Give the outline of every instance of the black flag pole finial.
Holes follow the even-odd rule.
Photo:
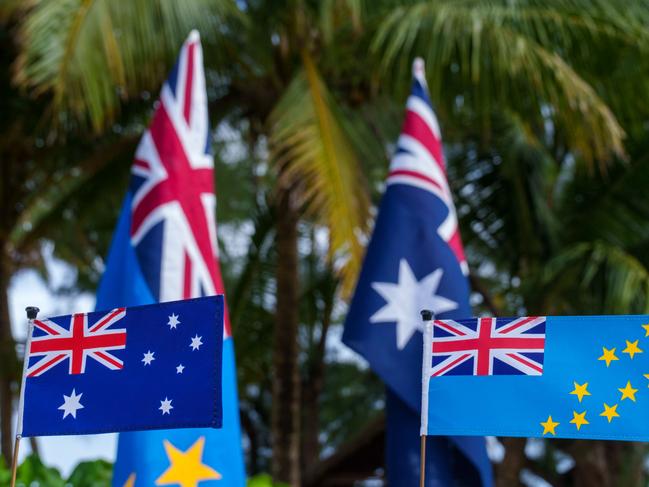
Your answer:
[[[28,319],[32,320],[36,318],[40,310],[38,307],[30,306],[25,308],[25,309]]]
[[[432,310],[427,310],[425,309],[420,312],[423,321],[429,321],[433,319],[434,314]]]

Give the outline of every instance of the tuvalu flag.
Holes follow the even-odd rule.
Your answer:
[[[125,198],[97,296],[97,307],[104,308],[169,301],[225,293],[218,259],[215,211],[214,164],[211,152],[207,100],[201,43],[198,32],[193,31],[183,45],[176,63],[163,87],[148,130],[142,136],[131,171],[130,186]],[[227,307],[224,302],[224,324],[222,369],[223,425],[221,429],[191,429],[120,433],[113,478],[113,487],[134,487],[159,485],[243,487],[246,483],[240,430],[234,349]]]
[[[223,328],[223,295],[168,303],[36,319],[31,322],[24,374],[24,395],[17,433],[26,436],[73,435],[138,430],[203,427],[220,428],[222,417],[221,394],[221,359]]]
[[[649,441],[649,352],[649,316],[639,316],[562,316],[503,318],[477,318],[462,320],[436,320],[427,322],[424,343],[421,435],[485,435],[645,441]]]

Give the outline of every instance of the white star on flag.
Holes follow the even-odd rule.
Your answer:
[[[145,353],[143,358],[142,361],[146,367],[146,365],[150,365],[153,360],[155,360],[154,353],[156,352],[151,352],[150,350],[146,353]]]
[[[192,339],[190,346],[191,347],[193,351],[198,350],[202,344],[203,344],[201,340],[203,338],[196,335]]]
[[[170,410],[174,408],[171,404],[172,400],[170,400],[166,397],[165,396],[165,400],[161,401],[161,406],[157,409],[161,410],[163,415],[168,414],[170,414]]]
[[[178,315],[174,314],[173,314],[169,316],[169,320],[167,324],[169,325],[170,329],[176,329],[178,324],[180,324],[180,320],[178,319]]]
[[[182,374],[184,370],[185,366],[181,364],[179,364],[176,368],[177,374]]]
[[[74,388],[70,396],[63,395],[64,399],[64,403],[57,409],[64,411],[63,420],[69,415],[76,419],[76,414],[79,409],[83,409],[85,407],[80,403],[80,399],[83,393],[77,394]]]
[[[370,319],[370,323],[396,322],[396,345],[399,350],[405,348],[415,332],[424,330],[420,312],[424,309],[431,309],[436,315],[458,308],[458,303],[436,294],[443,275],[443,270],[439,268],[418,281],[408,263],[405,259],[401,259],[399,267],[398,283],[382,282],[372,282],[372,288],[386,301],[385,305],[372,315]]]

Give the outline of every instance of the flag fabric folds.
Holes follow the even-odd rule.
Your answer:
[[[104,308],[169,301],[224,293],[218,259],[215,216],[214,167],[210,147],[210,135],[201,43],[198,33],[193,31],[183,45],[176,63],[164,85],[149,128],[144,134],[137,149],[131,172],[131,183],[123,205],[97,296],[97,307]],[[227,308],[224,303],[224,323],[222,373],[223,426],[220,430],[204,429],[120,433],[113,478],[114,487],[149,485],[202,485],[245,486],[245,477],[239,417],[234,351]]]
[[[419,473],[419,441],[417,433],[421,403],[421,381],[419,377],[422,365],[421,336],[423,324],[420,314],[421,309],[432,309],[439,317],[470,316],[469,289],[466,275],[467,267],[460,239],[456,214],[447,180],[439,126],[428,97],[423,62],[418,58],[413,65],[413,85],[407,104],[405,121],[389,171],[386,190],[381,201],[374,230],[346,320],[343,342],[366,358],[388,388],[387,415],[387,466],[389,482],[395,485],[416,485]],[[429,438],[427,469],[429,484],[457,478],[453,471],[474,469],[484,485],[491,485],[491,471],[483,438]]]
[[[73,435],[136,430],[202,427],[221,428],[221,359],[223,328],[223,296],[213,296],[189,300],[48,318],[35,319],[31,330],[25,379],[24,406],[22,436]]]
[[[484,435],[649,441],[649,391],[647,387],[649,375],[649,316],[587,316],[500,318],[487,318],[459,320],[437,320],[427,325],[423,385],[428,389],[422,409],[422,434],[437,435]]]

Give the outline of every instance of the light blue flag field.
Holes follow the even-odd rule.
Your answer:
[[[649,315],[628,315],[623,316],[562,316],[507,318],[476,318],[464,320],[431,320],[426,323],[424,338],[421,435],[484,435],[642,441],[649,441]]]

